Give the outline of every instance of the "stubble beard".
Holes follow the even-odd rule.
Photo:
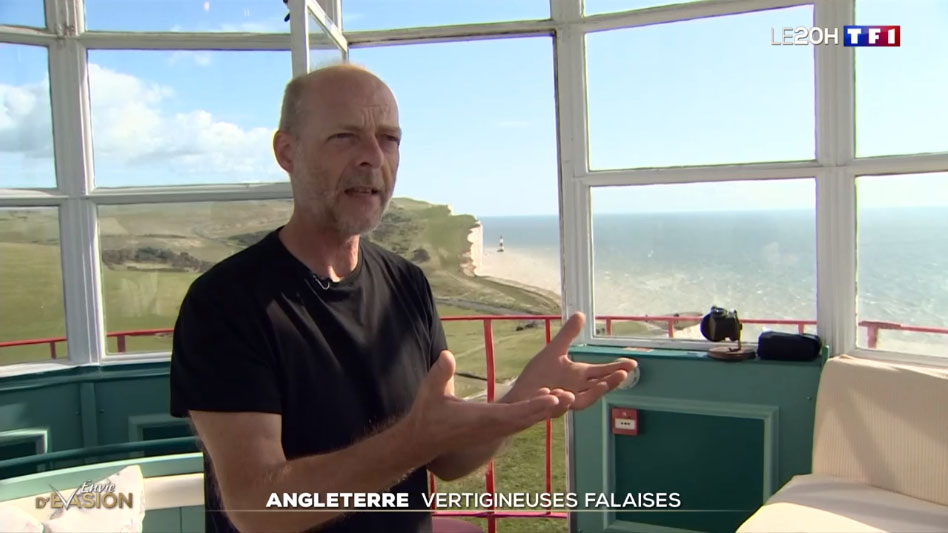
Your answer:
[[[303,185],[305,191],[303,201],[299,202],[319,224],[334,231],[342,236],[351,237],[368,233],[377,228],[390,203],[392,193],[384,186],[384,180],[367,175],[344,178],[338,190],[319,186],[325,181],[319,179],[318,174],[307,172],[305,168],[300,168],[298,174],[293,180]],[[379,188],[380,206],[370,211],[347,212],[339,203],[345,193],[345,188],[367,186]]]

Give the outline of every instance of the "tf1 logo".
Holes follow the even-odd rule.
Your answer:
[[[844,26],[844,46],[892,46],[896,47],[900,46],[900,26]]]
[[[900,26],[853,26],[843,26],[842,38],[844,46],[850,47],[873,46],[900,47]],[[838,28],[803,27],[783,27],[781,35],[782,39],[778,40],[775,28],[771,28],[771,44],[795,46],[818,45],[839,44],[840,33]]]

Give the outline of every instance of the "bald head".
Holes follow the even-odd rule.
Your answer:
[[[274,154],[279,165],[289,174],[295,202],[294,217],[312,229],[328,229],[347,238],[364,233],[377,225],[392,195],[399,161],[399,148],[401,136],[395,99],[388,87],[377,77],[364,68],[348,65],[335,65],[317,70],[291,80],[286,89],[279,128],[273,139]]]
[[[396,107],[394,95],[383,81],[363,67],[349,64],[334,64],[297,77],[291,80],[286,87],[282,105],[279,130],[298,136],[307,118],[316,118],[321,114],[322,108],[331,107],[349,102],[354,99],[366,101],[375,100]]]

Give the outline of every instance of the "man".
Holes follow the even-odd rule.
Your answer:
[[[195,281],[184,300],[176,326],[171,369],[171,414],[190,417],[205,450],[205,500],[207,531],[297,531],[319,527],[329,531],[428,531],[432,523],[426,512],[361,513],[265,511],[271,493],[385,492],[410,493],[413,508],[423,509],[427,469],[443,479],[458,479],[486,463],[510,435],[572,408],[584,408],[618,385],[636,364],[630,360],[604,365],[575,364],[566,358],[567,345],[580,331],[584,318],[578,314],[570,318],[550,345],[533,358],[508,394],[495,404],[468,402],[453,397],[454,358],[448,350],[428,282],[419,267],[358,237],[378,224],[394,190],[401,134],[394,96],[381,80],[362,68],[338,64],[295,79],[286,87],[279,130],[272,139],[276,161],[290,175],[295,207],[289,222],[256,244],[222,262]]]

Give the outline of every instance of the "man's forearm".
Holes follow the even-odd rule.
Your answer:
[[[463,449],[441,455],[428,465],[429,470],[442,480],[451,481],[466,476],[485,464],[510,442],[508,438],[475,444]]]
[[[269,470],[263,479],[244,480],[246,488],[240,496],[226,503],[229,508],[235,508],[227,514],[239,529],[250,531],[301,531],[335,519],[347,511],[332,512],[328,511],[307,513],[297,512],[264,511],[270,494],[301,492],[313,493],[380,492],[387,490],[405,478],[408,473],[430,460],[408,446],[408,429],[400,422],[387,429],[342,450],[290,460]]]

